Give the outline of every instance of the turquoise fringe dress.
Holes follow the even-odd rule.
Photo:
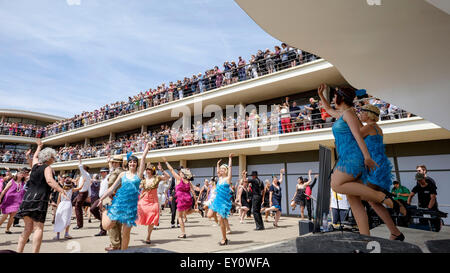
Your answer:
[[[139,196],[139,188],[141,180],[136,174],[131,180],[125,174],[122,178],[121,182],[121,186],[114,197],[112,201],[111,205],[106,207],[108,216],[111,220],[120,222],[129,226],[136,226],[135,220],[137,219],[137,207]]]
[[[385,153],[385,147],[383,143],[383,136],[379,134],[375,126],[375,128],[377,131],[377,135],[369,135],[364,139],[371,157],[379,166],[373,171],[367,172],[367,181],[384,189],[390,191],[392,184],[393,175],[392,174],[392,165]]]
[[[229,216],[231,208],[232,208],[232,201],[231,199],[232,195],[231,191],[230,186],[225,179],[219,181],[216,187],[216,196],[209,209],[210,209],[219,214],[222,218],[226,218]]]
[[[343,115],[332,125],[332,131],[335,138],[335,142],[336,148],[338,155],[338,161],[336,165],[336,169],[340,171],[348,174],[364,182],[368,181],[367,180],[367,172],[364,163],[364,157],[359,147],[357,142],[352,133],[347,123],[343,119]]]

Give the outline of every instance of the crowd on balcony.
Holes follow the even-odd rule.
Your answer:
[[[16,151],[14,150],[0,149],[0,163],[5,163],[22,164],[26,164],[27,162],[26,153],[27,152],[18,150]]]
[[[45,129],[44,137],[53,135],[100,122],[141,110],[156,106],[214,89],[239,82],[258,77],[318,59],[318,57],[312,54],[290,46],[283,42],[280,46],[275,46],[273,50],[268,49],[264,50],[260,50],[247,61],[240,57],[235,61],[225,61],[222,66],[222,69],[217,66],[202,73],[199,73],[183,79],[167,83],[163,83],[155,88],[151,88],[134,96],[128,97],[128,100],[105,105],[99,109],[89,112],[85,112],[68,119],[48,125]]]
[[[327,114],[316,99],[310,97],[310,104],[300,106],[294,101],[290,101],[287,96],[283,103],[270,106],[273,111],[266,113],[257,113],[256,109],[252,110],[245,118],[228,116],[218,117],[203,123],[199,121],[192,125],[192,129],[175,128],[169,124],[160,125],[160,128],[139,134],[135,134],[96,145],[78,145],[58,148],[57,161],[66,161],[75,160],[79,154],[84,158],[91,158],[117,154],[124,154],[130,152],[142,152],[147,141],[152,142],[152,150],[226,141],[295,132],[312,130],[331,127],[335,120]],[[410,113],[404,111],[393,105],[372,97],[359,100],[355,103],[356,109],[367,103],[379,106],[381,113],[381,120],[396,119],[410,117]]]
[[[5,122],[1,122],[0,125],[0,135],[18,136],[27,137],[32,137],[41,138],[45,129],[43,126],[35,125],[31,124],[13,123]]]

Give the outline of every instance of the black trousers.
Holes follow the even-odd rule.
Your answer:
[[[252,202],[253,214],[256,226],[256,229],[264,229],[264,226],[260,210],[261,210],[261,208],[262,196],[258,195],[253,195],[252,200]]]
[[[250,217],[252,212],[252,199],[250,199],[250,201],[248,203],[249,206],[249,210],[247,212],[247,216]]]
[[[171,224],[174,225],[175,223],[175,217],[177,220],[177,224],[179,224],[178,218],[176,216],[177,207],[176,206],[176,199],[174,198],[172,198],[172,200],[170,204],[171,214]]]
[[[306,199],[306,204],[308,215],[308,219],[311,220],[312,220],[312,200],[310,199]]]

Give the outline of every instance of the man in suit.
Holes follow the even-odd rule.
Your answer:
[[[264,188],[264,185],[262,181],[257,177],[258,175],[257,171],[254,171],[251,173],[252,179],[248,181],[251,186],[252,190],[252,204],[253,214],[256,226],[256,230],[264,230],[264,226],[261,214],[262,192]]]
[[[176,217],[176,213],[177,209],[175,193],[176,179],[173,177],[171,177],[170,180],[170,185],[168,190],[170,207],[171,211],[171,228],[175,228],[175,217],[177,220],[177,227],[179,227],[179,224],[178,217]],[[179,169],[178,167],[178,171],[182,169],[181,165]]]

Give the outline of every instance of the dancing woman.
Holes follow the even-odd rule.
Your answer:
[[[160,213],[158,195],[158,187],[161,181],[165,182],[171,177],[167,172],[163,170],[161,164],[158,164],[158,169],[165,174],[161,176],[156,175],[156,167],[149,163],[146,167],[146,173],[147,177],[144,179],[142,179],[140,187],[142,189],[141,193],[139,197],[138,206],[138,218],[135,224],[142,225],[148,225],[148,232],[147,237],[145,241],[146,244],[151,244],[151,234],[154,226],[159,224],[159,219]],[[144,150],[144,157],[146,154]]]
[[[26,183],[28,188],[16,216],[23,217],[25,224],[24,230],[20,236],[18,243],[17,252],[21,253],[32,232],[34,231],[33,239],[32,241],[34,253],[39,253],[42,241],[43,233],[51,189],[58,191],[64,198],[68,198],[63,189],[54,179],[53,174],[53,170],[50,166],[55,162],[56,152],[53,148],[46,148],[42,150],[43,145],[39,138],[37,142],[38,147],[33,157],[32,164],[32,169],[29,181]]]
[[[280,186],[283,180],[284,169],[280,169],[280,176],[279,180],[275,175],[273,178],[272,184],[269,189],[270,195],[269,199],[270,201],[270,208],[266,209],[266,213],[268,212],[275,211],[275,217],[273,225],[274,227],[278,227],[278,222],[281,216],[281,203],[282,195],[281,186]]]
[[[195,211],[192,207],[192,202],[193,202],[190,192],[194,198],[195,205],[197,203],[192,183],[190,181],[192,175],[189,169],[185,168],[182,169],[177,173],[167,161],[164,156],[163,159],[176,181],[175,187],[176,207],[177,205],[178,220],[180,224],[181,234],[177,238],[186,238],[185,227],[185,220],[187,215]],[[197,207],[197,205],[194,206]]]
[[[217,226],[218,222],[217,214],[212,211],[211,210],[211,213],[209,209],[212,204],[213,203],[216,196],[217,190],[216,192],[217,180],[215,177],[212,177],[210,181],[210,184],[207,193],[207,200],[204,204],[204,210],[208,218],[209,218],[213,217],[216,224],[213,224],[213,226]]]
[[[264,188],[262,192],[262,199],[261,212],[265,212],[265,222],[268,222],[268,217],[270,213],[271,212],[265,209],[271,208],[270,207],[270,188],[271,184],[269,180],[267,179],[266,178]]]
[[[110,206],[106,206],[106,210],[103,212],[102,221],[102,226],[104,230],[109,230],[113,228],[117,222],[122,224],[122,231],[121,250],[127,249],[129,244],[131,230],[134,225],[136,227],[137,209],[139,194],[139,187],[143,176],[145,161],[145,157],[148,151],[150,145],[148,143],[145,149],[138,169],[139,159],[131,153],[127,154],[128,170],[123,172],[119,175],[114,183],[103,195],[98,203],[98,204],[102,203],[104,199],[112,195],[116,189],[120,186],[115,195]]]
[[[324,83],[318,87],[318,94],[327,113],[336,118],[336,122],[333,125],[332,129],[335,139],[336,147],[339,157],[336,167],[331,177],[331,186],[334,191],[338,193],[346,194],[354,216],[358,226],[360,234],[366,235],[370,235],[368,219],[367,213],[361,201],[361,199],[378,203],[383,203],[392,208],[397,212],[401,212],[406,215],[406,209],[400,204],[393,200],[391,196],[379,191],[377,191],[361,183],[367,180],[367,175],[366,166],[371,170],[375,169],[377,164],[371,157],[360,131],[361,124],[353,109],[353,101],[356,95],[354,91],[349,89],[345,90],[336,89],[336,93],[332,100],[337,109],[333,109],[330,104],[325,98],[323,92],[328,88]]]
[[[366,143],[369,152],[371,156],[379,166],[376,170],[367,174],[367,185],[373,189],[379,191],[384,192],[385,194],[389,193],[392,183],[392,165],[385,153],[385,148],[383,142],[383,133],[381,128],[376,124],[379,119],[380,111],[375,105],[368,104],[363,106],[359,114],[360,120],[367,124],[359,129]],[[387,226],[391,233],[390,239],[403,241],[405,237],[395,225],[388,211],[381,203],[378,202],[368,201],[371,206]]]
[[[250,202],[248,195],[248,185],[247,172],[244,170],[242,173],[242,178],[240,184],[238,188],[236,203],[238,204],[239,208],[239,213],[240,223],[244,223],[244,219],[247,212],[250,208],[249,202]]]
[[[292,199],[291,200],[291,204],[292,210],[295,210],[297,204],[301,207],[300,208],[301,219],[305,219],[304,214],[305,205],[307,205],[307,199],[306,190],[309,185],[313,182],[311,178],[311,176],[312,170],[309,170],[308,173],[309,181],[305,182],[303,177],[298,177],[298,183],[296,186],[296,191]],[[308,212],[309,214],[309,209]]]
[[[220,165],[221,160],[217,161],[218,178],[219,176],[216,192],[217,190],[216,196],[210,208],[210,212],[216,212],[219,216],[219,222],[221,230],[222,235],[222,239],[219,244],[223,246],[228,244],[228,240],[226,236],[228,228],[228,233],[231,232],[229,226],[228,219],[232,205],[231,196],[231,192],[230,185],[231,187],[232,169],[232,158],[233,154],[229,154],[229,165],[224,164]]]
[[[24,189],[24,182],[26,175],[25,169],[21,169],[7,184],[3,190],[0,195],[0,207],[2,215],[0,219],[0,227],[9,215],[9,220],[8,220],[5,232],[7,234],[12,234],[9,228],[13,225],[14,217],[19,209],[21,203],[25,192]]]

